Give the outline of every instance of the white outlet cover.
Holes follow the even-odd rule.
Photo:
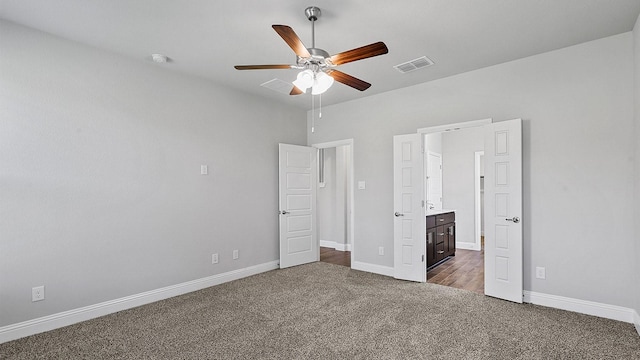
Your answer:
[[[358,181],[358,189],[361,190],[362,190],[366,189],[366,185],[365,181]]]
[[[543,267],[536,267],[536,278],[541,279],[546,279],[546,269]]]
[[[379,255],[382,256],[384,255],[384,247],[379,247],[378,252]]]
[[[233,250],[233,259],[235,260],[239,258],[239,251],[237,250]]]
[[[206,165],[201,165],[201,167],[200,171],[201,175],[207,175],[208,173],[208,166]]]
[[[212,264],[216,264],[219,263],[219,257],[218,253],[214,253],[213,255],[212,253]]]
[[[33,287],[32,290],[32,302],[41,301],[45,299],[45,287],[43,286],[39,286],[37,287]]]

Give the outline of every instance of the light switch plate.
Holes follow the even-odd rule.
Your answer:
[[[366,189],[366,185],[365,181],[358,181],[358,189],[361,190],[362,190]]]

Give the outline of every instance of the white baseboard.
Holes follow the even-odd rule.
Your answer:
[[[353,261],[351,265],[351,269],[357,270],[374,273],[381,275],[392,277],[394,276],[394,268],[385,266],[377,265],[366,263]]]
[[[636,330],[638,333],[639,336],[640,334],[640,314],[636,311],[634,311],[634,320],[633,322],[635,326]]]
[[[320,240],[319,243],[321,247],[325,247],[332,248],[338,251],[351,251],[351,244],[338,243],[338,242],[326,240]]]
[[[585,314],[621,321],[629,323],[634,323],[634,313],[636,317],[635,323],[638,330],[637,314],[634,309],[612,305],[553,295],[528,291],[523,291],[523,298],[524,302]]]
[[[479,245],[475,243],[461,242],[456,242],[455,247],[456,245],[456,249],[462,249],[469,250],[480,251],[480,245]]]
[[[279,261],[270,262],[207,277],[187,282],[145,292],[96,304],[50,315],[6,326],[0,327],[0,343],[1,343],[74,324],[80,322],[165,299],[250,276],[279,268]]]

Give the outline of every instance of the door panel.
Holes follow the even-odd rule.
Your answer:
[[[434,209],[438,210],[442,209],[442,194],[443,190],[442,179],[442,154],[429,151],[427,153],[427,203],[428,209]]]
[[[311,262],[319,261],[319,248],[316,236],[316,216],[315,212],[316,182],[316,149],[309,147],[284,144],[279,144],[279,191],[280,221],[280,268],[284,268]]]
[[[426,268],[425,259],[426,245],[425,236],[426,232],[424,210],[421,205],[424,199],[422,178],[423,172],[423,161],[421,147],[421,139],[419,134],[394,136],[394,213],[390,212],[390,216],[394,216],[394,276],[399,279],[422,282],[426,282]]]
[[[523,290],[522,224],[520,220],[522,216],[522,158],[521,119],[512,120],[485,125],[485,279],[485,294],[490,296],[521,303]]]

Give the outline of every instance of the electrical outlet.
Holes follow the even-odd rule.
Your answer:
[[[201,165],[201,167],[200,171],[201,175],[208,175],[208,166],[206,165]]]
[[[378,254],[379,256],[383,256],[384,254],[384,247],[379,247],[378,250]]]
[[[541,279],[546,279],[546,271],[545,267],[536,267],[536,278]]]
[[[236,260],[239,258],[239,251],[237,250],[233,250],[233,259]]]
[[[32,302],[41,301],[45,299],[45,287],[43,286],[32,287]]]
[[[213,255],[212,253],[212,264],[218,264],[219,260],[219,256],[218,253],[214,253]]]

